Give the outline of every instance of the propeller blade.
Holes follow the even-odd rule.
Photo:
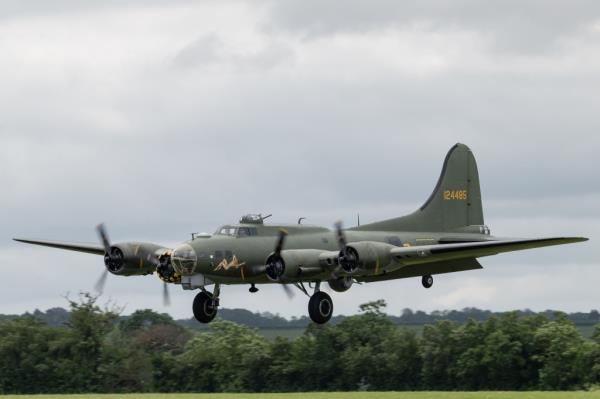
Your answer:
[[[170,306],[171,303],[170,298],[169,290],[168,285],[166,282],[163,282],[163,305],[166,306]]]
[[[105,252],[109,257],[111,256],[110,243],[105,227],[103,223],[100,223],[96,228],[97,231],[100,239],[104,247],[105,251]]]
[[[357,258],[355,252],[352,248],[348,248],[346,239],[345,234],[342,227],[342,222],[338,221],[335,225],[336,233],[340,250],[338,262],[343,269],[347,272],[352,272],[358,267],[357,262]]]
[[[94,287],[95,290],[99,295],[102,294],[105,286],[108,275],[108,271],[109,270],[105,269],[96,283]]]
[[[281,284],[281,286],[286,294],[289,300],[293,299],[294,295],[294,293],[292,289],[286,284]]]
[[[275,249],[275,255],[280,258],[281,249],[282,251],[283,247],[286,236],[288,233],[286,230],[282,229],[279,230],[278,240]]]
[[[342,229],[342,223],[343,222],[339,221],[335,223],[336,233],[338,241],[338,245],[339,245],[341,251],[346,252],[346,241],[344,233]]]
[[[285,238],[288,233],[286,230],[280,228],[274,252],[268,259],[265,267],[265,271],[267,275],[270,279],[274,281],[281,282],[280,279],[284,271],[284,262],[281,256],[281,252],[284,244]]]

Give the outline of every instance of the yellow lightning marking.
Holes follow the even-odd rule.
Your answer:
[[[379,271],[380,264],[379,257],[377,257],[375,268],[375,275],[377,275]]]
[[[134,250],[134,255],[137,256],[140,248],[140,245],[137,245]]]
[[[223,270],[227,271],[231,268],[240,268],[245,265],[245,261],[240,263],[237,257],[238,256],[233,255],[231,262],[228,262],[227,259],[224,259],[213,269],[214,271]]]
[[[244,271],[244,267],[243,264],[240,268],[241,276],[242,280],[245,280]]]
[[[140,261],[139,266],[140,269],[143,268],[143,258],[140,257]]]

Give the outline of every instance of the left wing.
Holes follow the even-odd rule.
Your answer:
[[[555,238],[523,239],[492,240],[488,241],[451,244],[442,244],[408,247],[403,247],[395,248],[390,251],[390,255],[398,262],[407,265],[432,262],[435,261],[468,258],[475,258],[499,254],[499,253],[516,251],[535,248],[579,242],[587,241],[589,239],[582,237],[557,237]]]
[[[61,249],[81,252],[100,255],[105,255],[105,250],[103,246],[98,244],[77,243],[69,242],[55,241],[35,240],[14,238],[13,240],[24,243],[37,245],[44,246]]]

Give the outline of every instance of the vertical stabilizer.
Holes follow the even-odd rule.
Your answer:
[[[455,231],[468,226],[484,225],[479,179],[476,161],[470,149],[466,145],[458,143],[452,147],[445,158],[441,174],[433,192],[424,204],[416,211],[409,215],[374,223],[363,225],[357,229],[361,230],[402,231]]]

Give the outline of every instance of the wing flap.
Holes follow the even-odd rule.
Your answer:
[[[566,244],[587,241],[587,238],[579,237],[552,237],[554,238],[524,239],[492,240],[488,241],[464,243],[452,244],[441,244],[410,247],[402,247],[391,250],[391,255],[399,262],[406,265],[423,263],[427,263],[433,260],[445,260],[467,258],[476,258],[486,256],[495,255],[500,253],[516,251],[542,247]]]
[[[102,245],[97,244],[79,243],[56,241],[37,240],[23,239],[15,238],[14,241],[30,244],[43,246],[67,250],[87,253],[99,255],[104,255],[105,251]]]
[[[427,274],[432,275],[480,269],[483,268],[479,262],[473,258],[462,258],[464,259],[444,260],[440,261],[430,260],[430,262],[416,265],[408,265],[394,271],[382,274],[367,276],[358,276],[355,280],[363,282],[370,282],[406,278],[426,275]]]

